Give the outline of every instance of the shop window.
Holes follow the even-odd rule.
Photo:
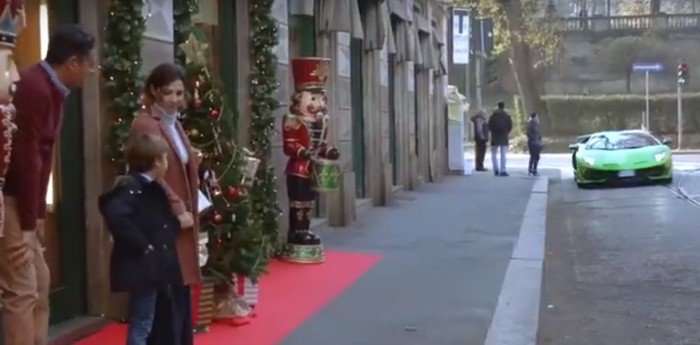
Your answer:
[[[289,31],[290,53],[292,57],[310,57],[316,55],[316,49],[315,18],[310,16],[300,15],[289,15]]]
[[[235,14],[235,2],[228,0],[199,0],[199,7],[200,11],[193,18],[193,24],[197,28],[200,35],[199,39],[206,43],[208,48],[206,53],[207,57],[208,66],[212,75],[223,83],[224,92],[232,109],[235,109],[236,89],[236,58],[237,48],[235,32],[236,25]]]
[[[193,18],[193,23],[200,31],[203,36],[199,38],[208,44],[207,56],[209,67],[213,75],[217,76],[221,76],[220,61],[220,46],[218,43],[220,40],[219,15],[219,0],[199,0],[199,7],[200,11]]]

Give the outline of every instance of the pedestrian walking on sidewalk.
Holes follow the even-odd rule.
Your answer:
[[[506,158],[509,142],[509,135],[512,130],[513,125],[511,116],[505,111],[505,105],[503,101],[497,103],[497,108],[490,117],[488,121],[488,126],[491,137],[491,154],[494,171],[495,176],[508,176],[506,168]]]
[[[537,114],[533,112],[529,117],[526,132],[528,143],[528,150],[530,157],[528,167],[528,175],[533,176],[538,176],[538,164],[540,159],[540,155],[543,147],[543,143],[541,134],[539,118]]]
[[[484,165],[486,150],[489,138],[489,133],[488,122],[486,116],[486,112],[481,108],[476,114],[471,117],[471,120],[473,124],[474,131],[475,153],[475,171],[487,171]]]
[[[95,64],[93,52],[95,38],[75,23],[55,27],[50,38],[45,59],[21,72],[14,97],[17,131],[13,140],[12,151],[4,186],[5,207],[4,236],[0,241],[0,288],[2,292],[2,321],[5,345],[46,345],[49,325],[49,307],[50,273],[43,253],[44,221],[46,214],[46,195],[53,164],[54,147],[59,138],[63,121],[64,103],[71,89],[81,86],[85,77],[94,70]]]
[[[112,292],[129,292],[130,296],[127,320],[128,326],[126,345],[169,345],[178,344],[172,327],[164,323],[154,324],[156,318],[169,317],[170,309],[157,306],[159,295],[171,295],[173,287],[184,287],[175,242],[182,228],[188,228],[192,226],[193,219],[179,219],[172,210],[166,189],[160,182],[168,169],[168,143],[159,135],[138,135],[130,138],[126,146],[125,155],[130,171],[128,175],[119,179],[113,188],[99,197],[99,207],[114,241],[110,265],[110,278]]]

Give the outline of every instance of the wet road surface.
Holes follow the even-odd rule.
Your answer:
[[[660,186],[598,190],[578,190],[572,180],[554,180],[550,183],[547,228],[547,243],[538,339],[538,345],[700,345],[700,215],[700,208],[680,198],[668,188]]]

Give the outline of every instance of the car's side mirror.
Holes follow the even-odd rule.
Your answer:
[[[569,145],[569,149],[573,151],[577,151],[579,147],[579,144],[578,143],[574,143]]]
[[[663,144],[669,146],[672,144],[672,140],[669,138],[664,138],[662,141]]]

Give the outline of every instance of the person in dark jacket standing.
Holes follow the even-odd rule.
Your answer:
[[[139,135],[129,139],[125,152],[130,171],[129,175],[121,178],[112,189],[99,197],[99,208],[112,235],[114,242],[110,265],[111,288],[113,292],[130,292],[128,323],[127,345],[177,345],[181,343],[173,327],[165,323],[155,323],[157,314],[169,313],[169,308],[157,308],[158,295],[167,295],[172,286],[184,286],[177,253],[175,249],[175,240],[182,227],[192,225],[183,223],[172,210],[166,189],[160,182],[168,168],[168,145],[162,137],[155,135]]]
[[[505,103],[501,101],[497,103],[497,108],[490,117],[488,121],[488,127],[491,134],[491,153],[494,170],[494,174],[497,176],[508,176],[506,169],[506,158],[509,142],[509,136],[513,125],[511,117],[505,110]]]
[[[529,117],[526,132],[528,143],[528,151],[530,156],[528,168],[528,175],[533,176],[538,176],[538,164],[540,159],[540,155],[543,145],[540,127],[539,119],[536,113],[533,112]]]
[[[471,117],[471,120],[473,124],[474,131],[475,153],[475,167],[476,171],[488,171],[484,166],[484,162],[487,144],[489,139],[489,129],[485,111],[481,108],[476,114]]]

